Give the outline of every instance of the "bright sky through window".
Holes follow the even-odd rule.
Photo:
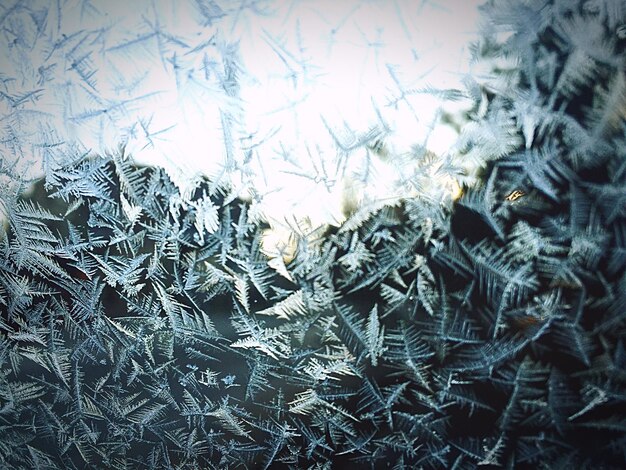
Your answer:
[[[6,162],[18,161],[37,175],[70,153],[115,151],[121,142],[139,164],[163,165],[181,188],[190,186],[198,174],[230,182],[239,194],[256,197],[267,216],[280,219],[295,211],[298,218],[308,214],[317,223],[333,223],[342,221],[341,202],[347,181],[360,181],[369,199],[391,197],[407,189],[398,184],[398,174],[415,146],[424,146],[439,156],[447,152],[457,138],[454,129],[439,123],[439,112],[462,108],[467,102],[444,100],[436,90],[463,89],[462,78],[469,69],[468,46],[477,28],[476,1],[283,1],[154,1],[66,2],[59,8],[41,8],[46,17],[29,14],[20,15],[20,37],[4,32],[0,61],[6,89],[23,91],[25,100],[17,105],[1,101],[2,115],[14,115],[18,105],[21,118],[12,123],[12,132],[22,137],[14,140],[20,148],[7,148]],[[365,155],[376,142],[384,142],[387,161],[372,160]],[[11,40],[30,43],[29,55],[11,46]]]

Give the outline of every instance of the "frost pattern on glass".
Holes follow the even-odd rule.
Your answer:
[[[127,154],[130,144],[95,153],[78,140],[57,133],[43,105],[51,93],[71,97],[74,86],[93,101],[89,111],[71,100],[53,109],[69,109],[62,126],[76,126],[76,115],[94,123],[93,136],[110,139],[108,125],[155,96],[101,99],[94,55],[81,55],[84,47],[104,51],[156,47],[156,68],[184,62],[187,30],[166,26],[178,18],[173,5],[147,4],[139,14],[145,25],[111,46],[107,35],[114,27],[77,29],[46,48],[31,47],[64,22],[61,13],[71,8],[83,23],[102,14],[95,2],[40,4],[23,1],[0,7],[2,37],[14,61],[3,69],[0,264],[0,464],[1,468],[273,469],[278,468],[622,468],[626,459],[626,199],[625,1],[499,0],[485,4],[479,39],[471,48],[475,69],[463,92],[470,100],[467,122],[453,150],[443,155],[414,151],[406,167],[393,161],[409,188],[400,199],[359,201],[338,228],[297,217],[283,233],[267,224],[260,200],[244,197],[217,176],[185,180],[170,166],[138,166]],[[250,29],[254,19],[273,13],[272,3],[191,3],[204,28],[216,27],[219,91],[203,90],[223,97],[215,152],[231,153],[235,176],[241,152],[239,101],[244,92],[243,45],[217,39]],[[372,164],[402,155],[392,140],[370,133],[354,134],[326,119],[325,135],[336,141],[337,156],[370,155]],[[60,73],[70,78],[36,86],[24,78],[36,73],[28,54],[56,57],[70,57]],[[432,177],[443,174],[464,186],[456,202],[428,189],[452,183]],[[291,61],[273,27],[267,42]],[[318,3],[286,4],[280,17]],[[379,41],[372,29],[362,29],[368,40]],[[25,77],[5,75],[15,69]]]
[[[129,7],[127,2],[43,1],[18,2],[3,7],[2,80],[3,146],[8,167],[18,162],[17,172],[51,176],[61,164],[84,153],[102,154],[116,150],[122,144],[137,163],[165,167],[184,197],[202,175],[211,178],[215,185],[226,186],[235,195],[258,201],[264,217],[277,224],[293,217],[313,219],[313,225],[341,223],[346,218],[341,205],[347,191],[358,199],[393,199],[418,191],[440,193],[441,186],[410,188],[401,177],[417,169],[408,162],[428,149],[442,155],[455,143],[457,132],[441,121],[442,110],[452,113],[468,108],[471,102],[460,92],[469,64],[468,44],[477,27],[475,5],[468,3],[460,15],[453,2],[267,1],[237,2],[190,1],[168,2],[140,0]],[[391,161],[381,162],[374,149]]]

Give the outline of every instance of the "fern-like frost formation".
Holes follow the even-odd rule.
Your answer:
[[[352,215],[340,228],[297,233],[293,253],[270,260],[261,252],[265,227],[252,212],[252,205],[206,178],[184,195],[163,169],[135,166],[122,154],[70,158],[25,193],[7,185],[0,190],[5,226],[0,242],[0,461],[2,468],[473,468],[480,466],[516,468],[621,468],[626,462],[626,156],[625,1],[497,0],[483,6],[484,29],[472,52],[485,71],[467,84],[475,103],[457,147],[464,160],[482,165],[481,184],[467,187],[455,205],[419,196]],[[18,178],[9,166],[1,168],[15,182]],[[213,2],[198,2],[204,10]]]

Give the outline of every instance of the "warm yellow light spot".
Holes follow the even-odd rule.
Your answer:
[[[263,231],[261,239],[261,250],[269,259],[282,258],[285,265],[289,264],[294,259],[297,248],[297,240],[294,231],[293,231],[286,227],[278,227],[274,228],[270,228]]]
[[[509,195],[504,199],[511,202],[515,201],[520,198],[524,196],[525,194],[523,191],[519,190],[515,190],[509,194]]]
[[[453,202],[459,199],[462,195],[463,194],[463,190],[456,179],[452,178],[450,178],[450,190]]]

